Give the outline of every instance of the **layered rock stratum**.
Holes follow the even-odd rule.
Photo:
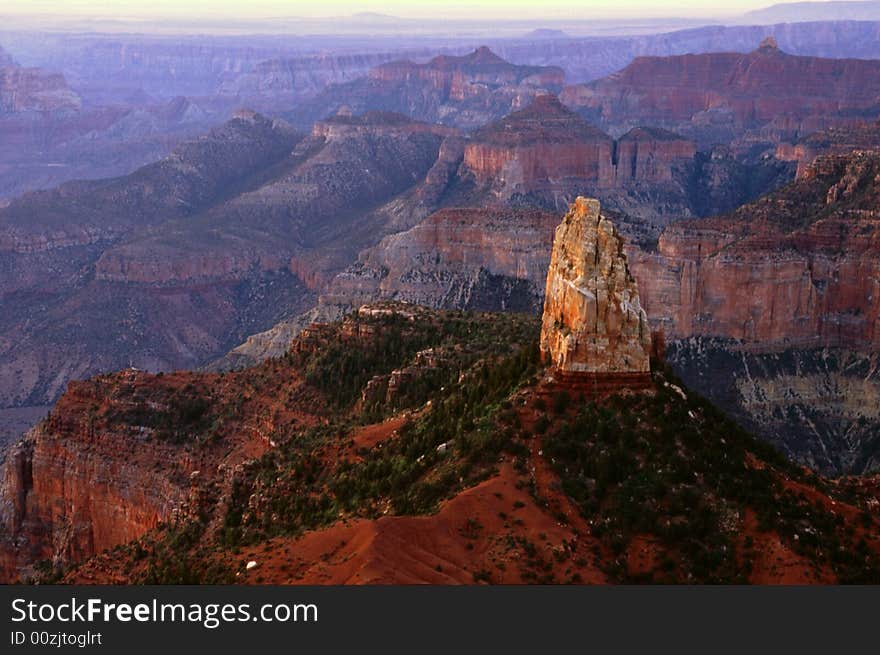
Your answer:
[[[484,46],[464,56],[440,55],[425,63],[420,63],[404,60],[385,63],[372,69],[367,76],[344,84],[332,85],[312,99],[302,103],[288,115],[290,120],[299,125],[309,124],[343,108],[358,113],[373,110],[395,111],[417,118],[465,128],[475,128],[517,109],[525,107],[536,95],[559,92],[564,84],[564,72],[559,67],[517,65],[504,60]]]
[[[751,53],[716,52],[665,57],[638,57],[619,72],[587,84],[567,87],[560,96],[565,104],[579,110],[603,127],[624,130],[637,124],[660,125],[693,136],[705,144],[720,140],[728,142],[742,138],[744,130],[751,136],[743,141],[745,145],[754,140],[778,141],[876,114],[880,80],[880,63],[874,60],[836,59],[790,55],[780,50],[774,38],[767,38]]]
[[[599,198],[605,207],[625,213],[648,228],[677,219],[728,211],[789,180],[794,166],[769,158],[747,163],[721,148],[700,152],[693,140],[659,127],[634,127],[616,139],[562,104],[556,96],[539,95],[527,106],[472,132],[465,142],[460,177],[463,181],[471,179],[487,201],[536,206],[558,211],[579,195]]]
[[[0,580],[79,583],[274,583],[297,584],[431,583],[868,583],[880,577],[880,496],[875,479],[829,481],[792,464],[738,426],[662,368],[649,375],[641,390],[608,388],[579,403],[564,375],[544,376],[538,362],[536,317],[431,311],[411,305],[383,303],[362,307],[338,323],[310,327],[280,357],[225,375],[187,372],[159,375],[130,370],[72,384],[48,417],[12,450],[0,470]]]
[[[677,222],[667,227],[654,245],[631,239],[630,226],[615,219],[629,239],[624,249],[653,330],[663,330],[669,344],[669,358],[687,381],[801,462],[828,473],[876,471],[878,415],[869,401],[880,393],[877,371],[877,248],[876,153],[864,152],[821,157],[796,183],[732,213],[709,219]],[[330,282],[309,320],[337,318],[361,303],[385,299],[407,300],[435,307],[541,311],[555,219],[551,212],[461,207],[434,213],[413,228],[391,236],[361,254],[357,262]],[[304,323],[284,322],[235,349],[235,366],[280,354]]]
[[[252,111],[240,111],[233,119],[204,136],[185,143],[166,158],[118,179],[69,183],[53,190],[29,193],[0,208],[0,303],[0,406],[40,405],[55,400],[69,380],[130,365],[151,371],[197,366],[224,353],[248,336],[310,307],[314,291],[356,258],[357,252],[378,242],[394,223],[401,230],[411,226],[408,212],[397,208],[417,205],[400,198],[429,177],[434,166],[445,167],[441,147],[453,130],[386,113],[337,118],[317,124],[309,136]]]
[[[4,51],[0,48],[0,115],[30,112],[78,111],[81,107],[81,98],[69,87],[65,78],[62,74],[37,68],[20,66]]]
[[[562,373],[646,373],[650,371],[650,355],[651,337],[646,313],[641,307],[636,282],[629,270],[622,240],[610,220],[602,215],[598,200],[578,197],[556,230],[547,277],[541,333],[541,356]]]

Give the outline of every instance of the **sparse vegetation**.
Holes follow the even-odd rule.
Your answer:
[[[582,514],[593,522],[593,531],[616,557],[606,565],[609,573],[621,581],[644,581],[630,575],[624,557],[637,535],[659,542],[665,554],[664,565],[647,578],[654,581],[739,583],[748,581],[748,552],[754,544],[740,543],[740,534],[748,513],[754,513],[760,530],[777,533],[794,550],[816,566],[829,562],[842,582],[867,582],[880,580],[880,560],[859,549],[856,536],[840,528],[841,521],[827,509],[795,492],[782,481],[813,486],[817,479],[787,461],[770,446],[749,435],[708,402],[691,392],[686,401],[662,383],[654,396],[616,397],[601,405],[585,404],[572,421],[559,425],[547,434],[544,448],[560,476],[564,491],[579,504]]]
[[[163,378],[161,392],[149,394],[137,385],[121,390],[121,401],[107,410],[93,406],[88,417],[97,426],[112,420],[186,449],[221,447],[229,432],[255,416],[271,427],[271,449],[237,469],[223,488],[212,486],[200,515],[164,525],[119,553],[132,580],[153,583],[234,582],[242,552],[275,537],[291,537],[350,518],[376,518],[384,514],[419,515],[435,512],[440,502],[493,475],[505,459],[517,475],[516,488],[529,491],[533,500],[558,525],[580,530],[535,481],[535,456],[543,457],[557,473],[562,492],[573,500],[599,544],[589,559],[613,580],[624,582],[748,582],[763,535],[775,535],[817,571],[829,568],[843,582],[877,582],[880,565],[865,536],[877,534],[877,521],[869,512],[848,521],[819,501],[828,496],[857,505],[862,501],[853,486],[831,484],[789,463],[772,447],[752,437],[701,397],[670,385],[682,386],[668,370],[657,375],[656,392],[614,396],[597,403],[565,390],[538,391],[537,321],[530,317],[427,312],[417,322],[395,315],[350,318],[347,326],[333,325],[310,347],[220,379],[237,392],[219,396],[216,385]],[[580,582],[587,560],[579,553],[551,546],[548,533],[522,534],[530,510],[518,498],[497,514],[504,523],[506,547],[519,553],[516,568],[522,580],[539,583]],[[358,446],[354,435],[391,417],[400,422],[379,446]],[[480,553],[484,539],[503,539],[469,518],[459,532],[467,549]],[[371,395],[364,391],[398,370],[409,371],[405,386]],[[647,569],[632,568],[629,556],[640,543],[650,543],[657,553]],[[493,582],[504,569],[503,560],[471,569],[474,582]],[[283,411],[307,402],[315,406],[317,421],[303,422]],[[41,581],[58,579],[64,573],[44,563],[37,573]],[[359,330],[368,336],[346,343]]]

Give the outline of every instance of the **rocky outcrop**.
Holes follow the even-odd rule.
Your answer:
[[[660,57],[638,57],[623,70],[589,84],[567,87],[560,97],[565,104],[579,110],[602,126],[620,130],[639,124],[666,126],[708,142],[721,136],[740,137],[743,130],[757,131],[766,126],[773,127],[769,140],[777,140],[834,125],[836,120],[847,121],[851,115],[876,113],[880,88],[880,65],[876,61],[793,56],[780,51],[773,39],[768,39],[756,50],[747,54],[728,52]]]
[[[877,384],[869,366],[831,366],[831,362],[851,361],[877,351],[879,287],[876,195],[877,155],[866,152],[854,155],[821,157],[800,182],[724,217],[679,222],[665,228],[655,248],[642,247],[632,240],[625,246],[629,267],[639,286],[640,300],[654,329],[661,329],[670,343],[672,363],[687,381],[801,461],[824,471],[875,470],[877,459],[865,453],[878,420],[856,406],[846,407],[846,398],[871,397]],[[337,317],[360,302],[385,297],[444,307],[466,307],[478,299],[494,301],[493,309],[516,309],[523,300],[541,306],[553,228],[552,214],[476,209],[439,211],[411,230],[387,238],[332,281],[311,320]],[[242,362],[278,350],[297,328],[287,323],[288,329],[262,335],[260,341],[242,347]],[[699,340],[698,356],[682,355],[693,339]],[[494,286],[483,286],[492,274],[503,275]],[[728,362],[714,368],[693,362]],[[473,290],[493,288],[489,295]],[[279,346],[263,351],[273,341]]]
[[[27,576],[36,562],[48,559],[54,566],[81,560],[105,549],[131,540],[170,517],[188,498],[190,473],[200,467],[191,457],[178,457],[178,449],[167,443],[149,443],[150,428],[113,429],[97,418],[109,409],[124,411],[129,408],[111,398],[114,386],[106,381],[73,384],[48,418],[5,455],[0,482],[0,577],[7,582]],[[145,388],[137,373],[128,372],[117,381]]]
[[[414,227],[386,237],[375,246],[361,252],[356,261],[334,277],[324,289],[316,307],[302,315],[280,322],[268,330],[251,336],[211,366],[223,370],[248,365],[283,354],[291,340],[308,325],[336,320],[365,303],[387,300],[395,300],[438,309],[459,309],[540,313],[543,301],[543,290],[554,228],[558,223],[558,215],[548,211],[498,207],[455,207],[435,212]]]
[[[479,183],[490,183],[524,192],[560,179],[576,178],[604,186],[610,184],[614,178],[613,157],[614,144],[611,138],[562,106],[554,96],[539,96],[529,107],[515,112],[496,122],[475,132],[465,147],[464,163],[474,174]]]
[[[59,73],[51,73],[38,68],[27,68],[16,66],[9,61],[5,66],[0,59],[0,115],[30,112],[49,112],[78,111],[81,106],[81,100],[69,87],[63,75]]]
[[[816,157],[822,154],[845,154],[855,150],[875,150],[880,149],[880,122],[873,121],[843,127],[833,128],[811,134],[793,143],[781,143],[776,150],[775,156],[781,160],[793,161],[797,163],[797,178],[800,179],[806,175]]]
[[[600,374],[647,373],[651,370],[649,357],[651,341],[646,312],[641,308],[636,282],[629,270],[622,240],[610,220],[601,215],[598,201],[579,197],[556,230],[547,278],[540,342],[542,357],[563,374],[580,373]]]
[[[537,95],[561,90],[564,79],[564,72],[557,67],[516,65],[502,59],[484,46],[467,55],[462,56],[440,55],[423,64],[406,61],[394,61],[373,68],[366,77],[343,84],[332,85],[312,99],[301,103],[287,116],[297,125],[309,125],[344,108],[356,114],[374,110],[399,112],[414,118],[465,128],[476,128],[526,105]]]
[[[878,245],[877,176],[880,171],[880,155],[872,151],[819,158],[804,175],[801,181],[725,217],[677,223],[665,229],[655,254],[629,249],[630,259],[641,289],[644,304],[651,318],[673,339],[694,336],[721,336],[744,340],[765,349],[794,346],[875,349],[880,341],[880,299]]]
[[[605,207],[626,214],[647,226],[662,226],[671,220],[728,211],[789,180],[793,166],[768,158],[746,164],[721,148],[699,153],[694,141],[658,127],[636,127],[615,140],[560,103],[555,96],[539,96],[528,106],[473,132],[465,142],[461,179],[472,181],[493,202],[535,205],[558,211],[577,195],[597,197]]]
[[[308,309],[329,280],[389,232],[412,226],[407,208],[419,213],[418,202],[433,203],[431,196],[443,188],[444,171],[456,166],[455,130],[387,113],[335,117],[316,126],[312,134],[304,137],[284,123],[244,109],[223,126],[178,148],[171,156],[119,179],[70,183],[51,191],[28,194],[0,209],[0,298],[15,305],[15,311],[0,312],[0,407],[54,402],[69,380],[131,365],[150,371],[197,367],[219,356],[249,336]],[[441,144],[449,142],[450,150],[441,154]]]
[[[271,436],[280,425],[309,424],[312,420],[309,413],[280,400],[282,396],[255,391],[251,375],[222,377],[181,372],[156,376],[130,368],[120,372],[70,384],[47,418],[4,455],[0,471],[0,580],[7,582],[28,578],[37,562],[44,561],[50,568],[66,566],[117,545],[130,542],[162,523],[172,523],[199,515],[242,463],[271,448]],[[224,403],[233,398],[257,410],[252,416],[220,419],[200,395],[207,392],[213,402]],[[292,390],[302,383],[295,374],[283,385]],[[213,423],[220,430],[213,438],[207,437]]]

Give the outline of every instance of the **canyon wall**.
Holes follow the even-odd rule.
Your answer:
[[[874,397],[878,383],[871,364],[850,366],[842,362],[863,361],[880,347],[880,273],[878,251],[880,232],[876,197],[879,154],[864,152],[821,157],[798,182],[723,217],[675,222],[664,229],[655,247],[630,239],[624,249],[652,330],[662,331],[670,345],[672,363],[692,387],[702,391],[799,460],[829,473],[875,467],[878,458],[867,453],[878,418],[861,410],[859,398]],[[458,208],[435,213],[413,228],[387,238],[329,283],[310,319],[335,318],[363,302],[389,297],[432,306],[508,310],[534,309],[542,302],[554,222],[553,213],[503,209]],[[244,362],[280,351],[296,329],[296,321],[283,324],[236,349],[236,362]],[[783,362],[795,361],[814,372],[795,385],[796,370]],[[701,362],[724,362],[716,367]]]
[[[617,121],[630,117],[664,120],[690,120],[697,114],[719,108],[731,111],[735,121],[741,124],[768,121],[779,115],[789,114],[803,117],[876,107],[880,78],[880,66],[875,61],[852,59],[827,59],[789,55],[779,50],[774,39],[768,39],[750,54],[730,53],[695,54],[669,57],[639,57],[618,73],[587,86],[567,89],[562,99],[578,106],[598,110],[603,117]],[[777,90],[773,93],[765,93],[771,87]]]
[[[763,348],[798,346],[848,347],[875,349],[880,345],[880,257],[879,213],[872,204],[877,192],[878,154],[871,152],[819,157],[799,182],[770,197],[741,208],[729,217],[670,225],[661,236],[656,254],[631,250],[631,261],[642,282],[644,303],[654,321],[672,338],[695,336],[725,336],[758,344]]]
[[[76,111],[81,108],[81,100],[69,87],[63,75],[59,73],[49,73],[41,69],[27,68],[11,65],[0,66],[0,115],[8,113]]]
[[[694,143],[669,131],[653,128],[638,128],[632,130],[616,141],[566,108],[553,96],[539,96],[527,107],[473,133],[464,149],[464,163],[478,182],[525,192],[553,185],[562,186],[561,180],[575,179],[592,184],[596,188],[610,188],[623,186],[630,182],[661,183],[673,182],[674,168],[691,162],[697,152]]]
[[[497,207],[493,208],[453,208],[440,210],[409,230],[387,237],[375,247],[363,252],[356,263],[335,277],[321,297],[322,308],[338,307],[340,312],[370,301],[387,298],[440,309],[461,308],[480,310],[539,311],[542,300],[542,280],[546,273],[553,229],[558,221],[557,214],[543,211]]]
[[[484,46],[464,56],[440,55],[423,64],[406,61],[394,61],[376,67],[365,77],[347,83],[329,86],[318,95],[299,104],[285,116],[296,125],[306,126],[344,109],[358,114],[370,111],[394,111],[419,119],[468,129],[477,128],[512,111],[527,106],[536,95],[559,92],[564,82],[564,71],[555,67],[527,66],[508,63]]]
[[[147,443],[146,429],[137,432],[106,429],[97,419],[98,412],[114,402],[106,394],[112,389],[104,382],[73,383],[46,420],[33,430],[28,437],[5,453],[0,494],[0,576],[5,581],[15,580],[19,574],[29,575],[35,562],[48,559],[54,565],[83,559],[103,550],[136,538],[170,516],[188,498],[188,476],[200,466],[167,444]],[[136,374],[129,373],[130,382],[135,383]]]
[[[561,100],[601,126],[617,134],[639,124],[667,127],[699,141],[702,148],[717,142],[732,143],[745,152],[756,143],[790,142],[814,131],[877,116],[880,90],[880,64],[872,60],[801,57],[782,52],[771,37],[764,41],[758,49],[748,54],[729,52],[684,55],[669,57],[639,57],[623,69],[605,78],[583,85],[568,86],[561,94]]]
[[[38,562],[48,571],[77,562],[118,545],[131,542],[158,525],[201,516],[243,463],[269,449],[277,421],[310,421],[307,414],[281,406],[278,399],[250,393],[252,379],[220,379],[216,376],[180,372],[156,376],[130,368],[117,373],[70,384],[47,418],[30,431],[26,438],[5,452],[0,470],[0,582],[27,579]],[[231,398],[255,411],[246,421],[227,417],[220,421],[201,394],[215,402],[226,402]],[[212,425],[224,427],[222,434],[212,434]]]
[[[222,126],[179,147],[172,155],[122,178],[68,184],[17,198],[0,210],[0,299],[16,310],[0,313],[0,406],[43,405],[56,399],[69,380],[131,365],[150,371],[197,367],[223,354],[247,337],[311,306],[316,291],[389,232],[411,227],[419,202],[409,203],[421,191],[430,204],[431,184],[419,185],[433,171],[442,187],[442,170],[458,159],[453,144],[443,153],[440,145],[458,138],[454,130],[386,113],[336,117],[316,125],[311,135],[303,136],[284,123],[244,110]]]

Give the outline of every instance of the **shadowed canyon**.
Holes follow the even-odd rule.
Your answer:
[[[880,574],[880,76],[879,22],[859,20],[718,26],[612,34],[552,31],[474,38],[469,33],[189,36],[0,30],[0,575],[4,581],[81,583],[876,583]]]

